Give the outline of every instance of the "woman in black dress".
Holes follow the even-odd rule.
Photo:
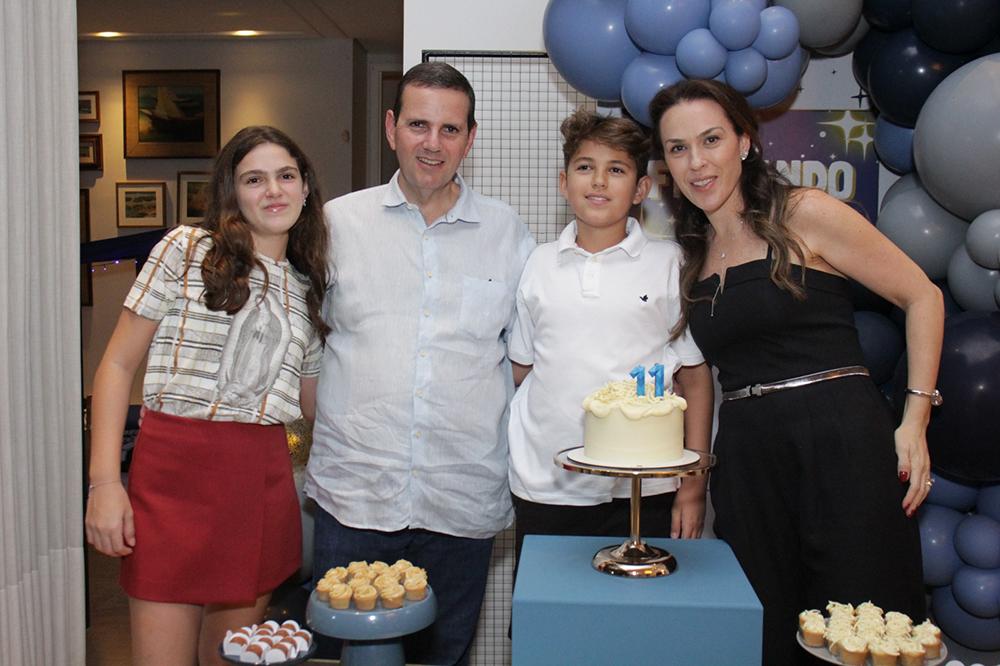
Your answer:
[[[731,545],[764,607],[764,665],[785,665],[807,660],[808,655],[796,646],[797,614],[805,608],[823,608],[829,600],[858,603],[869,600],[922,621],[925,611],[919,536],[914,514],[930,489],[930,466],[925,433],[932,405],[943,333],[942,294],[913,262],[854,210],[819,190],[793,187],[764,161],[754,115],[743,97],[723,83],[691,80],[660,91],[651,103],[655,143],[662,151],[678,198],[674,200],[677,239],[686,254],[680,282],[685,304],[678,331],[688,324],[707,361],[717,368],[723,391],[715,449],[719,462],[710,484],[718,534]],[[885,400],[868,376],[855,330],[848,278],[854,279],[905,311],[909,387],[901,425],[895,428]]]

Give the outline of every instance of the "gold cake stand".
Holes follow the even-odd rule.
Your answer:
[[[631,478],[630,536],[624,543],[603,548],[596,553],[592,561],[593,568],[606,574],[630,577],[654,577],[668,575],[677,568],[676,558],[666,550],[645,543],[640,537],[641,485],[643,478],[655,478],[697,476],[705,475],[716,463],[715,454],[696,452],[698,459],[685,465],[666,467],[642,467],[626,468],[579,462],[568,457],[575,452],[582,452],[583,446],[564,449],[553,458],[556,465],[569,471],[610,477]]]

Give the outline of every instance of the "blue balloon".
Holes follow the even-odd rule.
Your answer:
[[[649,113],[649,104],[658,91],[683,79],[683,75],[678,68],[674,57],[647,53],[643,53],[626,68],[622,78],[621,97],[625,108],[634,119],[647,127],[652,127],[652,120]]]
[[[963,513],[971,510],[975,507],[978,495],[977,487],[956,482],[936,474],[932,474],[933,484],[925,501],[930,503],[954,509]]]
[[[767,62],[763,55],[751,47],[743,50],[729,52],[724,70],[726,82],[732,87],[744,95],[752,93],[761,87],[767,78]]]
[[[869,89],[869,76],[870,64],[876,57],[881,48],[885,44],[892,33],[884,32],[873,27],[861,40],[856,47],[852,56],[852,71],[855,79],[861,88],[868,92]]]
[[[780,6],[771,6],[760,12],[760,30],[758,36],[752,43],[752,47],[770,60],[779,60],[787,57],[797,50],[799,45],[799,27],[797,18],[791,10]]]
[[[731,51],[736,51],[750,47],[759,34],[761,25],[760,15],[761,11],[754,2],[747,0],[729,0],[726,2],[713,4],[709,20],[709,28],[717,40],[727,49]]]
[[[874,143],[876,152],[883,165],[890,170],[898,174],[905,174],[914,171],[913,150],[913,141],[914,129],[900,126],[893,123],[884,116],[880,115],[876,121]]]
[[[556,69],[570,85],[585,95],[601,100],[618,101],[621,88],[621,77],[627,65],[639,55],[639,51],[628,36],[624,23],[626,0],[550,0],[543,18],[543,36],[546,49]]]
[[[891,379],[898,361],[904,350],[905,344],[903,335],[890,319],[879,313],[867,311],[855,311],[854,319],[866,366],[870,370],[872,380],[878,385],[884,384]]]
[[[948,508],[924,503],[919,510],[918,517],[922,553],[924,581],[929,586],[936,587],[950,584],[956,570],[963,564],[954,547],[955,530],[965,515]]]
[[[980,490],[977,498],[976,509],[979,514],[988,516],[1000,522],[1000,483],[983,486]]]
[[[873,102],[880,112],[893,122],[904,127],[914,127],[921,108],[936,86],[950,74],[965,63],[964,58],[936,50],[922,42],[912,30],[904,30],[892,34],[879,49],[877,55],[871,62],[868,75],[868,90]]]
[[[758,13],[767,7],[768,0],[740,0],[755,7]],[[730,3],[733,0],[711,0],[710,5],[712,10],[721,5]]]
[[[945,322],[938,386],[944,398],[944,403],[934,410],[926,433],[934,468],[953,479],[975,483],[1000,483],[1000,354],[1000,313],[983,313],[967,312],[948,317]]]
[[[1000,613],[1000,568],[987,570],[969,566],[963,566],[958,569],[953,577],[952,591],[958,604],[967,612],[980,618],[996,618]]]
[[[691,31],[681,39],[676,51],[676,63],[678,67],[688,78],[697,79],[710,79],[718,75],[723,69],[726,63],[727,53],[726,48],[719,43],[708,29],[700,28]]]
[[[963,0],[959,2],[941,2],[941,0],[913,0],[912,9],[914,28],[919,38],[937,50],[952,53],[965,53],[975,51],[990,42],[1000,31],[1000,3],[995,0]]]
[[[932,591],[932,609],[937,624],[948,637],[970,648],[983,651],[991,651],[1000,649],[1000,618],[979,618],[965,611],[958,605],[950,586],[936,589]]]
[[[912,0],[864,0],[862,14],[872,27],[887,31],[899,30],[909,26],[913,23],[911,8]]]
[[[625,16],[625,25],[633,40],[642,50],[663,55],[673,55],[683,37],[692,30],[699,28],[707,28],[711,9],[710,0],[628,0]],[[578,48],[589,48],[586,42],[577,42]]]
[[[988,516],[974,514],[966,517],[958,526],[955,533],[955,550],[965,563],[983,569],[1000,568],[1000,523]]]
[[[747,97],[748,102],[755,108],[764,108],[775,105],[789,97],[796,89],[800,80],[802,69],[806,56],[803,49],[798,48],[789,56],[779,60],[767,60],[767,77],[763,85],[756,91]]]

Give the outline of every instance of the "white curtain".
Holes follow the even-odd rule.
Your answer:
[[[0,397],[0,662],[20,666],[81,665],[85,663],[81,477],[81,436],[78,152],[76,10],[75,0],[2,0],[0,19]]]

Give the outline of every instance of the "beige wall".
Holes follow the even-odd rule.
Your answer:
[[[163,69],[220,69],[220,116],[222,145],[244,125],[271,124],[287,132],[302,146],[316,166],[325,200],[351,190],[353,46],[351,40],[325,39],[320,40],[214,41],[165,40],[108,42],[88,41],[79,42],[79,89],[100,91],[101,124],[81,124],[81,132],[100,132],[103,143],[104,171],[81,171],[80,186],[90,190],[91,240],[118,237],[115,216],[115,182],[130,180],[158,180],[167,182],[166,214],[169,225],[176,217],[177,171],[209,171],[211,159],[123,159],[122,70]],[[135,273],[134,264],[100,267],[94,275],[94,306],[82,309],[83,376],[84,395],[89,395],[95,370]],[[133,403],[140,399],[141,371],[133,387]]]

